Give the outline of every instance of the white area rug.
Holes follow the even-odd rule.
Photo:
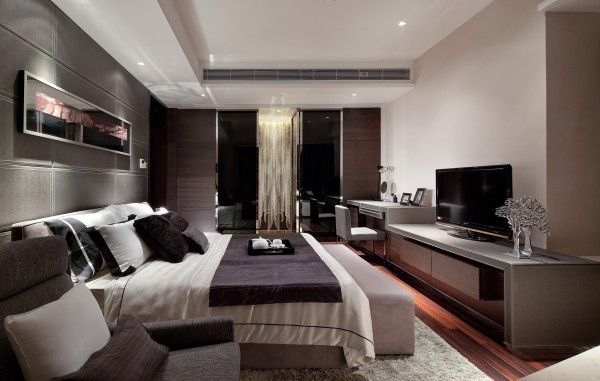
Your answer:
[[[399,380],[416,381],[452,381],[491,380],[488,377],[428,327],[417,318],[415,322],[416,336],[416,350],[413,356],[378,356],[372,364],[350,369],[330,369],[316,370],[310,369],[288,370],[242,370],[240,380],[247,381],[280,380],[298,381],[303,380],[343,380],[362,381],[366,380],[377,381],[395,381]]]

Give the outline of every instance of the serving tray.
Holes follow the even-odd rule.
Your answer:
[[[252,249],[252,240],[248,240],[248,255],[289,255],[294,254],[294,249],[292,245],[289,240],[283,238],[282,242],[286,247],[278,248],[256,249]]]

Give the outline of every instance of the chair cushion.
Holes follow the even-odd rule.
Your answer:
[[[5,317],[4,324],[11,346],[17,357],[25,380],[32,380],[49,379],[67,374],[77,370],[87,361],[91,354],[104,347],[110,338],[110,334],[99,307],[90,291],[84,283],[79,283],[57,300],[25,313]]]
[[[240,368],[240,359],[239,344],[232,342],[172,351],[171,351],[156,374],[153,380],[176,380],[180,381],[193,380],[239,380]]]
[[[168,348],[153,341],[142,325],[133,315],[124,315],[119,319],[114,333],[107,345],[98,351],[92,354],[88,361],[77,371],[53,380],[76,381],[101,380],[124,381],[137,381],[152,380],[155,374],[168,354]]]
[[[347,239],[353,241],[368,240],[385,240],[386,237],[385,232],[376,229],[372,229],[365,227],[359,227],[355,228],[351,228],[351,237]]]

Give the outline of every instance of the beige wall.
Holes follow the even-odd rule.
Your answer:
[[[595,256],[600,255],[596,238],[600,227],[600,79],[600,13],[546,13],[547,36],[546,40],[548,81],[547,86],[547,196],[552,226],[551,235],[548,239],[548,248],[582,256]]]
[[[435,168],[441,168],[509,163],[513,168],[513,188],[515,196],[534,195],[546,205],[546,82],[545,59],[545,14],[537,12],[537,0],[496,0],[470,20],[415,61],[415,88],[382,108],[382,164],[395,166],[392,176],[398,192],[414,192],[419,186],[435,190]],[[533,245],[545,247],[545,237],[536,232],[533,237]]]

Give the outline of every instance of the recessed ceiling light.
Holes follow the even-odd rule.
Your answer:
[[[201,94],[201,97],[205,97],[207,95],[205,94]]]
[[[353,93],[352,96],[357,96],[357,94],[355,93]]]
[[[405,21],[401,21],[397,24],[400,26],[405,26],[407,23]]]
[[[140,62],[137,63],[137,65],[142,66],[146,65],[145,64],[145,63],[140,61]]]
[[[279,109],[275,111],[280,112],[282,111]]]

